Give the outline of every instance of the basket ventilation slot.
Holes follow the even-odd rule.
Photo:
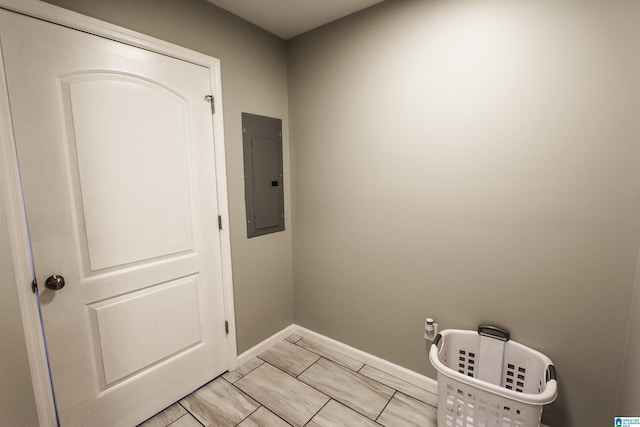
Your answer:
[[[506,379],[505,388],[519,392],[524,392],[524,387],[526,370],[525,368],[516,366],[512,364],[508,364],[506,372]]]
[[[458,372],[464,375],[471,377],[476,377],[476,357],[475,353],[460,349],[458,357]]]

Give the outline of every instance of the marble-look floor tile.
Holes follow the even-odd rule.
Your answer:
[[[202,427],[202,424],[195,419],[191,414],[187,414],[182,417],[168,426],[166,427]]]
[[[320,412],[308,423],[306,427],[380,427],[380,425],[353,410],[334,400],[331,400],[328,404],[324,406]]]
[[[223,375],[223,379],[224,378],[231,383],[234,383],[241,378],[265,362],[260,359],[254,357],[233,371],[228,372]]]
[[[327,346],[305,338],[304,338],[295,343],[297,345],[309,350],[350,369],[354,371],[360,370],[365,364],[334,350]]]
[[[437,412],[436,408],[398,392],[394,396],[390,402],[377,420],[381,424],[387,427],[413,427],[417,426],[426,427],[437,427]]]
[[[177,420],[188,413],[180,404],[176,403],[159,413],[142,424],[139,425],[139,427],[165,427]]]
[[[291,334],[285,339],[290,342],[295,343],[301,339],[303,338],[300,335],[296,334]]]
[[[318,391],[267,363],[265,363],[235,383],[236,386],[289,423],[297,427],[305,425],[320,409],[330,399]]]
[[[231,427],[236,425],[259,407],[259,404],[236,388],[224,379],[220,378],[203,387],[179,402],[202,423],[207,426]]]
[[[290,427],[290,424],[289,424],[262,406],[241,423],[237,427]]]
[[[376,381],[322,358],[299,376],[300,380],[310,385],[351,408],[365,415],[371,419],[376,419],[394,394],[394,390]]]
[[[399,391],[416,399],[435,407],[437,404],[437,396],[433,393],[416,386],[403,380],[367,365],[365,365],[359,372],[364,375]]]
[[[318,355],[294,344],[286,340],[283,340],[259,355],[259,358],[284,371],[296,377],[321,357]]]

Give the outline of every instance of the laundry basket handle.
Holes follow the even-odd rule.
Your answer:
[[[490,325],[478,325],[478,334],[489,337],[497,339],[505,342],[510,340],[510,333],[505,329],[496,326]]]
[[[437,347],[440,342],[442,338],[442,336],[441,334],[437,334],[437,335],[434,340],[433,339],[432,345]]]

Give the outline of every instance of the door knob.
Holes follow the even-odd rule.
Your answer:
[[[54,290],[58,290],[62,289],[65,285],[65,280],[63,276],[59,275],[53,275],[49,277],[48,277],[45,282],[45,286],[49,289]]]

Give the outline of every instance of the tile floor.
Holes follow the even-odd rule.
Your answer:
[[[235,370],[223,375],[178,402],[144,423],[139,427],[199,427],[203,426],[238,427],[343,427],[371,426],[402,427],[407,426],[436,427],[436,396],[432,393],[364,364],[315,342],[296,335],[292,335]]]

